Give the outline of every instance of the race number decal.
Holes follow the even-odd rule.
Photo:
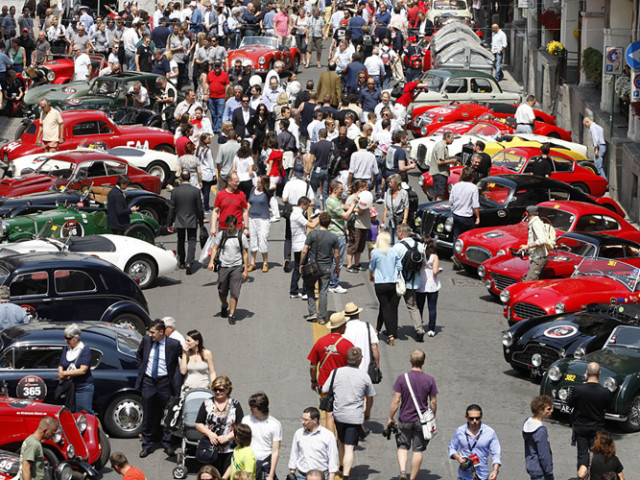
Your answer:
[[[84,232],[82,225],[78,221],[74,220],[68,220],[63,224],[62,229],[61,236],[64,238],[71,236],[75,236],[82,237]]]
[[[564,338],[572,336],[578,332],[577,328],[571,325],[560,325],[549,328],[544,331],[544,336],[551,338]]]
[[[43,379],[34,375],[30,375],[22,378],[18,383],[16,389],[16,396],[21,399],[42,400],[46,397],[47,391],[46,385]]]

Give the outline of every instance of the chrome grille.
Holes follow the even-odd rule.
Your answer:
[[[494,283],[496,289],[500,291],[504,290],[507,287],[513,284],[517,283],[516,279],[508,276],[497,274],[491,274],[491,278],[493,279]]]
[[[418,146],[417,151],[417,163],[425,164],[424,163],[426,158],[427,150],[426,146],[422,144]]]
[[[474,246],[470,246],[470,247],[466,249],[465,255],[468,261],[473,263],[480,264],[491,257],[491,253],[488,249],[481,247]]]
[[[528,319],[533,317],[546,315],[546,312],[540,307],[529,303],[523,302],[519,302],[514,305],[513,310],[514,315],[522,319]]]
[[[550,367],[552,363],[561,358],[559,351],[551,347],[538,345],[539,344],[530,344],[525,346],[524,350],[516,352],[514,350],[512,357],[513,362],[514,361],[531,367],[531,357],[538,352],[542,358],[542,363],[540,367],[542,370],[546,370]]]
[[[422,218],[422,234],[425,235],[433,236],[433,231],[435,224],[436,218],[436,214],[431,211],[425,211]]]

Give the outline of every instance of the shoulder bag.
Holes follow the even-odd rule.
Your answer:
[[[319,409],[326,412],[333,412],[334,402],[334,397],[333,386],[337,369],[333,370],[331,379],[329,391],[327,393],[325,397],[320,400]]]
[[[380,370],[374,360],[373,355],[371,343],[370,326],[366,321],[365,323],[367,330],[368,337],[368,341],[370,353],[370,362],[368,368],[368,374],[373,384],[379,384],[382,379],[382,374]]]
[[[405,295],[406,291],[406,284],[402,273],[400,270],[397,275],[396,288],[396,292],[397,296],[402,297]]]
[[[303,277],[320,277],[322,273],[321,268],[318,262],[318,258],[319,240],[317,232],[316,235],[316,241],[314,259],[307,258],[307,262],[301,267],[301,272]]]
[[[435,414],[428,404],[427,409],[424,413],[422,413],[414,393],[407,372],[404,376],[416,410],[422,427],[423,436],[425,440],[431,440],[437,433],[437,427],[435,418]]]

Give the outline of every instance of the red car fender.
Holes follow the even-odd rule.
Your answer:
[[[77,413],[73,415],[76,420],[82,415],[86,416],[87,426],[86,430],[82,433],[82,437],[86,446],[88,454],[88,463],[93,465],[97,461],[99,460],[101,453],[101,448],[99,440],[99,430],[101,427],[99,420],[96,416],[84,413]]]
[[[592,197],[598,203],[611,210],[617,214],[624,219],[626,216],[625,212],[619,204],[613,199],[609,197],[600,197],[598,198]]]

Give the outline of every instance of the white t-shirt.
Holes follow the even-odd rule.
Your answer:
[[[307,236],[307,228],[308,220],[304,217],[302,209],[298,206],[294,206],[290,217],[291,237],[291,247],[293,252],[300,252],[303,250]]]
[[[174,331],[172,333],[169,337],[175,340],[178,340],[183,348],[185,347],[186,341],[183,335],[176,330],[174,328]]]
[[[75,60],[74,70],[75,76],[75,81],[85,81],[89,80],[89,68],[91,65],[91,61],[88,55],[83,53],[78,56]]]
[[[311,201],[315,200],[315,196],[312,187],[305,181],[297,178],[293,178],[285,184],[282,195],[282,199],[285,200],[293,206],[296,206],[300,197],[307,196]]]
[[[264,420],[259,420],[251,415],[245,415],[241,422],[251,427],[252,438],[250,446],[254,453],[257,460],[264,461],[272,452],[273,442],[282,442],[282,429],[281,424],[278,420],[271,416]]]
[[[240,182],[247,181],[251,179],[249,168],[254,165],[254,161],[251,156],[244,158],[240,158],[236,156],[233,161],[233,166],[234,164]]]
[[[371,340],[371,344],[378,344],[378,338],[372,325],[358,319],[354,319],[347,322],[346,329],[343,337],[350,341],[355,346],[361,349],[363,357],[359,367],[360,371],[368,372],[368,368],[371,360],[369,340],[367,334],[367,326],[369,329]]]
[[[517,124],[532,124],[535,119],[535,115],[530,105],[525,102],[518,106],[514,116]]]
[[[430,293],[437,292],[441,288],[441,284],[438,276],[434,276],[433,271],[433,264],[435,260],[435,255],[431,254],[428,260],[424,264],[420,271],[420,278],[419,285],[417,289],[418,292],[425,293],[425,292]]]

